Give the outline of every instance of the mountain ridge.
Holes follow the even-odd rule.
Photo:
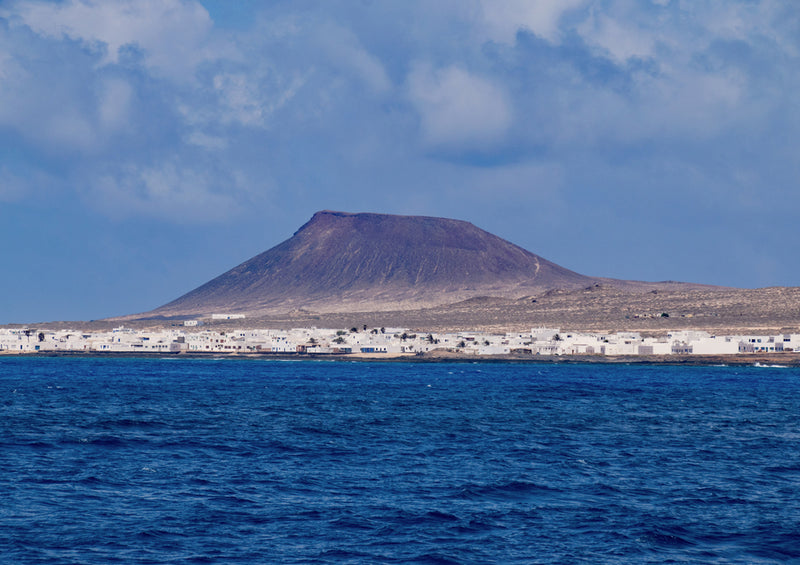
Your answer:
[[[638,292],[663,288],[711,287],[686,283],[651,283],[586,276],[572,271],[462,220],[424,216],[406,216],[372,213],[354,213],[323,210],[316,213],[288,239],[242,263],[173,301],[141,316],[199,316],[221,312],[253,315],[297,309],[325,312],[348,311],[378,311],[399,308],[424,308],[457,302],[480,296],[520,298],[558,289],[572,290],[601,284]]]

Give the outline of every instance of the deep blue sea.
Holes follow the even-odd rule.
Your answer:
[[[531,364],[288,362],[249,360],[50,358],[1,358],[0,367],[0,560],[3,564],[320,563],[800,563],[800,370],[787,368]]]

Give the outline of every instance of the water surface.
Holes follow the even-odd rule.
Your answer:
[[[599,365],[361,363],[160,359],[0,358],[0,562],[13,563],[800,563],[800,373],[797,369]]]

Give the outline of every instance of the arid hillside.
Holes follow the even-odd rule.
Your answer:
[[[476,297],[487,296],[499,299],[517,299],[550,291],[571,291],[600,285],[626,292],[639,293],[654,290],[682,290],[708,288],[702,285],[668,282],[649,283],[591,277],[571,271],[464,221],[429,217],[323,211],[317,213],[289,239],[154,311],[119,319],[201,316],[217,313],[243,313],[250,317],[272,316],[300,309],[326,313],[405,310],[440,307]]]
[[[571,291],[548,291],[537,296],[518,299],[476,298],[445,306],[425,309],[333,314],[301,311],[259,318],[227,322],[231,327],[244,325],[256,327],[317,327],[348,328],[365,324],[371,327],[390,326],[432,331],[458,330],[507,331],[522,331],[541,326],[590,331],[637,331],[646,334],[662,334],[672,330],[698,329],[721,335],[748,333],[800,333],[800,287],[778,287],[759,289],[705,289],[632,292],[601,285]]]

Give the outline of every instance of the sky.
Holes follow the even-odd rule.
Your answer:
[[[0,323],[95,319],[151,310],[288,238],[319,209],[436,216],[463,219],[581,274],[639,280],[677,280],[749,288],[800,284],[800,2],[780,0],[251,0],[0,0]]]

